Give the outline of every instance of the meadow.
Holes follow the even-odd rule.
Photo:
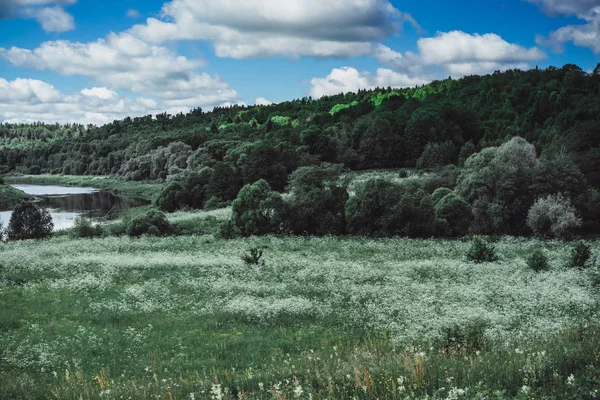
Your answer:
[[[168,237],[75,239],[62,235],[40,242],[16,242],[0,245],[0,398],[167,399],[373,399],[378,398],[479,399],[528,398],[585,399],[600,396],[599,274],[597,269],[581,270],[566,268],[572,243],[503,237],[495,243],[501,261],[476,265],[465,260],[469,241],[349,238],[259,237],[225,241],[208,234]],[[551,270],[539,273],[529,270],[525,259],[534,247],[542,247],[550,259]],[[263,256],[257,264],[249,265],[240,258],[253,248],[262,248]],[[170,217],[182,223],[195,219],[181,212]],[[596,256],[600,251],[600,242],[590,242]],[[208,215],[220,220],[226,212],[218,211]]]

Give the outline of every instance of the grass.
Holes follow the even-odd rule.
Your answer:
[[[11,209],[22,201],[27,201],[32,199],[32,196],[28,195],[22,191],[14,188],[12,186],[4,184],[0,184],[0,210],[6,210]]]
[[[16,174],[9,175],[4,178],[7,183],[46,184],[72,186],[81,186],[92,187],[112,192],[116,194],[130,195],[147,199],[151,199],[163,188],[164,184],[160,183],[142,182],[124,181],[117,177],[111,176],[78,176],[49,174],[35,175],[25,175]]]
[[[432,399],[487,398],[592,398],[600,388],[600,330],[593,324],[600,317],[599,294],[592,270],[566,269],[571,244],[506,238],[495,243],[501,262],[477,264],[467,262],[464,255],[470,244],[464,241],[343,238],[253,238],[222,241],[206,235],[135,239],[111,237],[91,240],[71,240],[64,236],[41,242],[8,243],[0,248],[0,398],[110,398],[221,399],[240,398],[315,399],[428,398]],[[532,248],[543,247],[550,261],[550,271],[536,273],[528,268],[526,259]],[[240,257],[251,248],[263,249],[264,266],[247,266]],[[171,220],[186,223],[196,218],[221,220],[227,209],[213,215],[176,213]],[[590,242],[597,255],[600,243]]]

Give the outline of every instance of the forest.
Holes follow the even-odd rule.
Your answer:
[[[292,232],[299,234],[355,234],[373,236],[459,236],[470,233],[555,236],[597,233],[600,221],[600,65],[590,75],[574,65],[524,71],[517,70],[433,82],[420,87],[401,89],[385,88],[314,99],[308,98],[266,106],[234,106],[205,112],[200,108],[176,115],[163,114],[119,120],[101,127],[77,125],[0,124],[0,173],[87,175],[114,175],[125,181],[164,182],[165,188],[154,201],[162,210],[171,212],[180,209],[215,209],[232,203],[239,195],[246,198],[232,204],[242,214],[234,227],[243,235]],[[393,182],[374,179],[348,190],[350,172],[373,169],[395,169],[404,180]],[[269,208],[268,218],[259,218],[260,207]],[[244,210],[258,206],[254,217]]]

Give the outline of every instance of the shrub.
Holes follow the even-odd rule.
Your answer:
[[[345,205],[348,199],[347,182],[340,177],[346,172],[343,166],[324,163],[318,166],[302,167],[291,174],[289,188],[291,195],[287,201],[290,215],[289,219],[292,231],[298,234],[324,235],[329,234],[335,235],[345,233]]]
[[[367,182],[356,190],[356,194],[347,201],[345,211],[348,231],[353,234],[372,236],[390,236],[427,237],[432,235],[435,231],[435,213],[431,199],[420,187],[408,184],[403,186],[381,179],[374,179]]]
[[[14,210],[9,223],[8,230],[8,236],[9,240],[42,239],[50,236],[54,228],[51,216],[47,210],[39,208],[31,202],[22,202]]]
[[[82,238],[88,238],[99,237],[103,235],[103,228],[99,225],[94,226],[91,220],[83,216],[77,216],[75,221],[72,231],[75,237]]]
[[[527,220],[527,224],[532,230],[536,236],[562,238],[568,237],[572,236],[575,230],[582,225],[582,220],[576,216],[575,209],[570,200],[561,194],[557,194],[537,199],[528,212]]]
[[[450,236],[463,236],[467,234],[473,217],[472,208],[464,199],[454,192],[451,192],[438,201],[435,207],[436,219],[446,220],[450,229]]]
[[[499,260],[496,254],[495,247],[489,243],[488,239],[482,236],[474,236],[472,242],[471,246],[467,253],[467,260],[478,263],[491,262],[495,262]]]
[[[154,204],[160,209],[167,212],[173,212],[181,208],[185,205],[188,194],[186,189],[180,183],[176,181],[172,181],[167,185],[163,188],[154,201]]]
[[[546,271],[550,269],[547,257],[544,253],[540,248],[536,248],[527,259],[527,264],[533,271],[537,272]]]
[[[126,222],[126,234],[130,236],[138,237],[142,235],[159,236],[168,234],[171,230],[171,226],[164,213],[155,210],[151,210],[146,213],[135,217]]]
[[[230,219],[226,221],[219,226],[218,238],[222,239],[227,240],[233,239],[240,236],[240,232],[236,225],[234,221]]]
[[[261,259],[263,255],[263,250],[257,247],[252,247],[254,248],[249,249],[247,253],[244,253],[241,257],[245,264],[250,266],[251,265],[256,265],[263,266],[265,261]]]
[[[589,267],[589,263],[591,256],[591,247],[583,241],[579,241],[572,250],[569,265],[572,268],[577,268],[581,269]]]
[[[262,235],[281,231],[281,228],[285,221],[286,215],[286,206],[282,199],[280,194],[272,190],[267,182],[262,179],[253,184],[244,186],[232,204],[232,219],[243,236]]]

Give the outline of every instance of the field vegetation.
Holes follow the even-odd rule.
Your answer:
[[[570,267],[572,245],[564,242],[505,238],[493,243],[500,261],[484,263],[467,262],[470,241],[393,239],[269,237],[226,240],[196,235],[158,238],[113,237],[75,240],[64,236],[40,242],[12,242],[3,246],[0,273],[0,369],[2,398],[309,398],[565,398],[580,399],[597,397],[600,367],[599,296],[600,271],[593,261],[584,269]],[[537,272],[528,265],[528,254],[541,247],[549,259],[549,269]],[[260,263],[249,264],[241,259],[253,249],[261,249]],[[600,251],[599,242],[588,242],[593,257]]]

